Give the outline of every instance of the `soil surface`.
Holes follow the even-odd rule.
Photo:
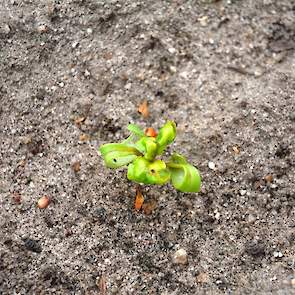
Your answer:
[[[294,206],[295,176],[295,2],[291,0],[200,1],[116,0],[0,0],[0,138],[1,146],[0,169],[0,294],[149,294],[172,295],[199,294],[295,294],[295,210]],[[168,119],[177,121],[177,139],[166,154],[176,151],[181,153],[200,170],[203,180],[201,193],[195,194],[178,193],[171,185],[144,187],[144,195],[151,212],[134,212],[135,185],[126,179],[126,170],[106,169],[97,149],[103,143],[120,141],[128,135],[126,127],[130,123],[159,128]],[[150,115],[146,120],[138,112],[138,107],[144,99],[148,101]],[[46,209],[38,208],[36,203],[43,196],[48,196],[51,201]],[[182,254],[179,263],[174,257],[177,250]]]

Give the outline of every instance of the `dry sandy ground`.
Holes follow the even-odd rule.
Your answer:
[[[0,0],[0,137],[1,147],[0,170],[0,294],[151,294],[172,295],[201,294],[295,294],[295,211],[294,207],[295,175],[295,70],[295,2],[290,0],[201,1],[117,0]],[[197,194],[178,193],[170,185],[146,187],[144,191],[147,202],[156,202],[156,206],[150,215],[132,210],[136,187],[126,179],[126,170],[113,171],[105,168],[97,150],[100,144],[125,138],[127,134],[126,126],[130,122],[159,128],[169,118],[178,122],[178,136],[170,151],[181,152],[200,169],[203,179],[202,192]],[[150,118],[144,119],[137,113],[138,106],[145,98],[149,102]],[[172,257],[179,248],[187,251],[187,264],[175,264]],[[43,210],[36,207],[37,200],[46,194],[53,201]]]

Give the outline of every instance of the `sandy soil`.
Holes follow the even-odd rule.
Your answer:
[[[295,180],[295,71],[295,2],[290,0],[201,1],[79,0],[1,0],[0,7],[0,136],[1,147],[0,170],[0,294],[151,294],[172,295],[201,294],[295,294],[295,215],[294,202]],[[178,123],[178,137],[170,150],[182,153],[200,169],[203,181],[201,194],[187,194],[176,192],[172,186],[147,186],[144,191],[147,202],[156,202],[156,207],[150,215],[133,210],[135,186],[127,180],[125,169],[115,171],[105,168],[97,150],[102,143],[119,141],[127,136],[128,122],[159,128],[168,117]],[[137,107],[145,98],[149,102],[150,117],[146,120],[138,114]],[[187,251],[187,264],[176,264],[172,257],[179,248]],[[45,194],[53,200],[46,209],[37,209],[36,202]]]

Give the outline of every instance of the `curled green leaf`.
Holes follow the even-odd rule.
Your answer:
[[[107,167],[110,168],[118,168],[126,165],[130,163],[135,160],[138,156],[141,156],[141,153],[135,148],[124,144],[110,143],[109,144],[105,144],[100,147],[100,149],[99,149]]]
[[[159,132],[156,138],[156,142],[158,143],[158,148],[157,153],[158,155],[162,154],[166,147],[173,142],[176,136],[176,126],[174,122],[172,121],[168,121],[159,131]]]
[[[171,158],[170,162],[167,163],[167,165],[171,174],[171,181],[173,186],[178,190],[184,192],[198,192],[200,191],[201,183],[201,179],[198,169],[188,163],[184,157],[178,154],[174,154]]]
[[[149,161],[143,157],[138,157],[133,163],[129,164],[128,169],[127,177],[128,179],[139,183],[150,184],[163,184],[169,181],[170,177],[170,173],[166,166],[165,162],[164,162],[160,160],[156,160],[152,162]]]

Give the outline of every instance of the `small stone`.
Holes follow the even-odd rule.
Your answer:
[[[246,195],[247,191],[245,190],[240,190],[240,195],[242,196]]]
[[[202,27],[206,27],[208,24],[208,16],[203,16],[198,19],[198,20],[200,23]]]
[[[25,239],[24,240],[24,244],[27,249],[33,252],[37,253],[41,253],[42,251],[42,249],[39,243],[38,242],[38,241],[28,238],[27,238]]]
[[[277,258],[282,258],[283,256],[283,254],[279,251],[275,251],[273,254],[274,257]]]
[[[168,48],[168,51],[172,54],[174,54],[176,51],[176,49],[172,47]]]
[[[72,48],[76,48],[79,44],[79,43],[80,42],[76,41],[72,43]]]
[[[294,287],[295,287],[295,278],[294,278],[290,280],[290,284]]]
[[[106,221],[107,217],[107,213],[106,209],[105,209],[102,207],[95,209],[93,213],[93,218],[98,220],[98,221],[102,223]]]
[[[214,216],[216,220],[219,220],[220,218],[220,213],[216,211]]]
[[[209,281],[209,277],[207,273],[199,273],[196,278],[197,282],[200,283],[207,283]]]
[[[185,249],[180,249],[178,250],[174,253],[172,258],[174,263],[176,264],[180,264],[184,265],[188,263],[188,257],[187,253]]]
[[[40,33],[46,33],[48,31],[48,27],[44,24],[42,24],[37,27],[37,31]]]
[[[43,209],[47,208],[47,206],[48,206],[50,202],[50,198],[48,196],[44,196],[39,199],[37,204],[38,208]]]
[[[9,34],[11,30],[9,25],[8,24],[4,24],[2,27],[0,24],[0,33],[7,34]]]
[[[214,170],[216,169],[216,166],[214,162],[209,161],[208,164],[209,169]]]
[[[124,88],[127,90],[130,90],[132,86],[132,83],[127,83]]]
[[[265,176],[265,181],[269,183],[273,182],[273,176],[270,174]]]
[[[89,35],[93,33],[93,29],[91,28],[87,28],[87,30],[86,31],[88,35],[89,33]]]
[[[176,67],[171,65],[169,68],[171,73],[176,73],[177,72],[177,68]]]
[[[213,45],[215,42],[215,40],[211,38],[208,40],[209,44]]]
[[[232,148],[235,154],[240,154],[240,147],[238,146],[233,146]]]
[[[249,214],[247,219],[248,223],[252,223],[256,221],[256,217],[254,215],[250,214]]]

